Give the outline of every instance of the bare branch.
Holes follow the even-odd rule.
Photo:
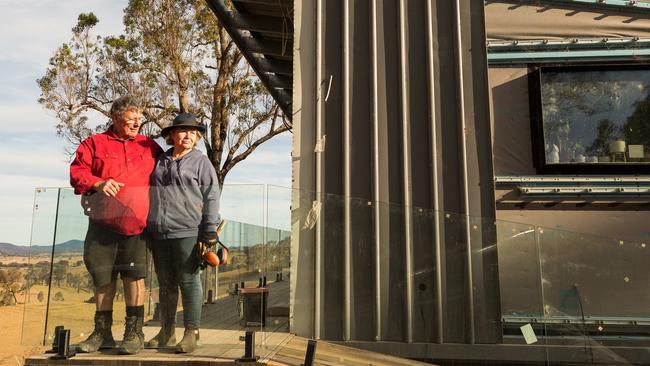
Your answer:
[[[288,131],[288,129],[286,126],[282,126],[270,132],[256,141],[247,149],[240,154],[236,156],[227,164],[221,169],[227,172],[238,163],[243,160],[247,158],[258,146],[267,141],[273,137],[281,133]]]

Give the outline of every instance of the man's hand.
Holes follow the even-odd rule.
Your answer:
[[[112,197],[116,197],[117,194],[124,185],[125,184],[116,181],[112,179],[107,179],[109,180],[101,181],[97,182],[93,187],[97,192],[100,192],[107,196]]]

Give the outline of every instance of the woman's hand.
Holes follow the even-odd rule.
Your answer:
[[[216,232],[212,232],[208,231],[209,232],[204,232],[200,233],[198,237],[198,241],[209,245],[209,246],[216,245],[218,241],[218,236]]]

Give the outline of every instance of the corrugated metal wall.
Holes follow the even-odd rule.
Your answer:
[[[496,325],[500,316],[496,250],[482,257],[481,263],[472,262],[469,249],[480,249],[494,233],[462,226],[446,227],[438,217],[414,216],[410,206],[490,218],[495,216],[483,1],[470,0],[437,1],[433,0],[319,0],[294,2],[294,115],[293,178],[294,182],[291,296],[292,331],[300,335],[335,340],[459,343],[495,342],[501,334]],[[303,223],[314,202],[322,206],[313,230]],[[325,148],[321,151],[315,146],[326,137]],[[362,201],[336,198],[341,197],[361,197]],[[392,207],[376,202],[392,202]]]

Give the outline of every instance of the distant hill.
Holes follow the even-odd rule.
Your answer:
[[[46,255],[51,254],[52,250],[52,246],[39,245],[29,246],[20,246],[8,243],[0,243],[0,255],[9,256],[15,256]],[[83,241],[79,240],[70,240],[56,245],[55,254],[64,253],[83,253]]]

